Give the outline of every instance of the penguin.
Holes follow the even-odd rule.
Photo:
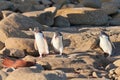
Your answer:
[[[49,54],[49,50],[48,46],[47,41],[43,33],[42,34],[42,30],[41,32],[37,26],[35,29],[34,27],[34,31],[35,41],[34,45],[36,50],[38,50],[40,56],[38,56],[42,58],[42,54]]]
[[[51,43],[52,44],[55,51],[55,52],[59,52],[61,56],[63,52],[63,37],[61,33],[59,32],[54,32],[54,34],[52,38]]]
[[[108,35],[105,32],[101,31],[99,36],[99,40],[100,40],[99,45],[101,49],[104,51],[104,55],[105,57],[110,57],[112,54],[113,47],[115,48],[114,44],[111,41]],[[113,47],[112,47],[113,46]]]

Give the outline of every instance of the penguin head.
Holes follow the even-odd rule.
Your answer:
[[[42,31],[38,28],[40,27],[35,27],[34,30],[34,32],[38,33],[42,33]]]
[[[59,32],[57,30],[54,34],[55,37],[61,36],[63,35]]]
[[[109,36],[103,31],[101,31],[99,37],[102,38],[109,38]]]
[[[44,37],[44,35],[40,29],[38,28],[40,27],[35,27],[34,30],[35,35],[36,33],[40,33],[40,35]]]

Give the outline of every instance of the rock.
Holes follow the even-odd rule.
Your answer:
[[[11,14],[14,13],[14,12],[6,10],[2,11],[3,18],[5,18]]]
[[[72,4],[68,3],[70,4],[65,4],[62,6],[62,10],[64,8],[77,8],[84,7],[83,4],[79,3],[80,4]]]
[[[48,12],[44,11],[31,11],[33,12],[29,12],[23,13],[23,15],[31,18],[39,22],[40,24],[45,25],[51,26],[54,22],[54,16],[52,12],[46,11]]]
[[[110,75],[113,75],[115,73],[115,69],[111,69],[109,72]]]
[[[120,13],[116,15],[113,17],[114,18],[110,20],[109,23],[110,25],[119,26],[120,24]]]
[[[11,49],[11,48],[20,50],[24,50],[29,53],[34,53],[35,55],[34,51],[35,53],[34,44],[34,39],[22,38],[9,38],[5,41],[5,45],[7,49]]]
[[[108,64],[105,69],[106,70],[108,71],[115,68],[115,65],[111,63],[112,64]]]
[[[83,0],[82,3],[85,7],[98,8],[102,7],[101,6],[101,1],[99,0]]]
[[[51,70],[51,65],[47,62],[42,61],[44,62],[41,61],[38,61],[35,63],[42,65],[42,67],[46,70]]]
[[[9,73],[14,71],[16,69],[12,68],[3,68],[2,71],[4,71],[8,73],[9,75]]]
[[[4,43],[0,41],[0,50],[2,50],[5,46],[5,44]]]
[[[54,26],[59,27],[70,27],[70,23],[67,18],[61,16],[57,16],[56,18],[55,16],[54,22]]]
[[[25,3],[35,5],[36,4],[40,4],[38,2],[40,1],[38,0],[11,0],[11,2],[19,4],[24,4]]]
[[[120,67],[120,59],[117,60],[112,63],[117,67]]]
[[[5,72],[0,70],[0,80],[5,80],[7,78],[8,74]]]
[[[94,72],[92,74],[93,77],[98,78],[99,77],[98,73]]]
[[[117,7],[120,8],[120,1],[118,0],[111,0],[112,3],[116,4]]]
[[[27,35],[23,32],[22,32],[19,30],[15,28],[11,25],[11,21],[9,21],[9,23],[5,21],[2,20],[0,23],[0,41],[4,43],[7,38],[12,37],[20,37],[21,39],[21,37],[25,38],[29,36]],[[14,26],[16,26],[15,24]],[[18,24],[17,23],[17,25],[18,25]]]
[[[23,60],[27,61],[36,62],[36,57],[35,57],[28,55],[24,57]]]
[[[64,4],[66,3],[66,0],[58,0],[60,1],[56,0],[52,0],[53,3],[56,3],[52,6],[54,6],[58,9],[60,9],[63,5]]]
[[[21,4],[14,4],[15,10],[15,12],[23,13],[24,12],[34,11],[34,8],[32,4],[28,4],[25,3]]]
[[[12,2],[8,1],[0,1],[0,10],[14,10],[14,4]]]
[[[41,4],[37,5],[33,5],[33,6],[37,12],[39,10],[44,10],[45,9],[45,5]]]
[[[101,0],[102,3],[107,2],[111,2],[113,0]]]
[[[115,74],[116,72],[117,76],[120,76],[120,67],[119,67],[115,69]]]
[[[64,72],[59,70],[54,70],[52,71],[42,71],[41,73],[45,75],[47,80],[67,80],[66,76]]]
[[[102,3],[102,5],[101,9],[105,12],[107,13],[105,14],[109,14],[108,15],[117,13],[118,9],[117,5],[115,3],[109,2],[106,2]]]
[[[69,79],[79,77],[79,74],[73,73],[66,73],[67,78]]]
[[[65,8],[67,9],[62,9],[58,10],[56,16],[62,16],[68,18],[68,20],[69,20],[71,24],[75,24],[86,25],[103,25],[107,23],[108,19],[108,17],[106,13],[98,9],[88,8]]]
[[[12,48],[14,49],[7,49],[3,51],[3,53],[5,56],[9,56],[14,57],[21,58],[25,57],[26,54],[25,53],[23,50],[16,49]]]
[[[29,68],[39,70],[44,70],[44,68],[39,64],[35,64],[35,66],[32,66]]]
[[[0,24],[3,24],[8,26],[8,25],[21,30],[28,30],[30,28],[36,27],[36,26],[40,28],[42,28],[41,24],[40,24],[37,22],[27,17],[17,13],[14,13],[10,15],[1,21]]]
[[[61,71],[54,71],[56,70],[52,71],[41,71],[43,72],[36,70],[38,69],[34,70],[36,69],[24,68],[20,68],[18,69],[17,69],[9,75],[6,79],[7,80],[17,80],[15,79],[20,80],[40,80],[38,79],[43,80],[66,80],[66,78],[65,74]]]
[[[120,80],[120,76],[119,75],[118,80]]]
[[[7,80],[17,80],[15,79],[20,80],[27,80],[25,79],[30,80],[39,80],[39,79],[43,80],[47,80],[44,75],[43,75],[39,73],[37,73],[41,71],[34,70],[30,68],[26,68],[28,67],[24,68],[19,68],[12,72],[6,79]],[[23,76],[23,74],[24,74],[24,75]],[[21,78],[21,76],[22,76],[22,77]],[[36,77],[33,77],[34,76]]]
[[[59,4],[61,4],[65,2],[65,0],[58,0],[60,1],[56,0],[50,0],[53,2]]]
[[[45,5],[49,5],[53,3],[49,0],[41,0],[41,2]]]
[[[57,8],[55,7],[47,7],[49,8],[45,8],[44,11],[47,11],[45,12],[49,11],[55,14],[57,10]]]
[[[3,18],[3,15],[1,11],[0,12],[0,20],[4,19]]]

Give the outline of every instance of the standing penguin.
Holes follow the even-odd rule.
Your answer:
[[[63,37],[61,33],[59,32],[55,32],[52,39],[51,44],[53,45],[55,52],[59,52],[61,56],[63,52]]]
[[[110,40],[109,37],[105,32],[101,31],[99,37],[100,41],[99,45],[102,49],[104,51],[104,55],[107,56],[107,55],[110,56],[112,55],[112,49],[113,51],[112,44],[114,48],[114,46],[113,44]]]
[[[43,33],[40,31],[38,27],[34,28],[34,30],[35,41],[34,46],[35,44],[35,49],[38,50],[40,57],[42,57],[42,54],[49,54],[48,44],[47,43],[46,38],[45,38]]]

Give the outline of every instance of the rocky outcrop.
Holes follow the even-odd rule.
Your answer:
[[[74,24],[85,25],[103,25],[107,23],[108,19],[108,17],[106,13],[98,9],[88,8],[65,8],[67,9],[62,9],[58,10],[56,16],[62,16],[67,18],[70,22],[70,23],[76,25]]]
[[[10,48],[22,50],[24,51],[24,50],[28,52],[32,53],[35,52],[34,45],[34,39],[22,38],[9,38],[5,41],[5,45],[7,49],[12,49]],[[34,53],[34,54],[35,54],[36,53]]]
[[[99,8],[101,7],[101,1],[99,0],[82,0],[82,4],[86,7]]]
[[[54,14],[52,12],[48,11],[31,11],[33,12],[29,12],[23,13],[23,15],[31,18],[37,21],[41,24],[44,25],[48,25],[49,26],[53,25],[54,21]]]
[[[116,4],[111,2],[104,2],[103,4],[102,2],[102,7],[101,8],[106,14],[111,15],[109,14],[114,14],[118,12],[118,8]]]
[[[66,80],[66,76],[65,76],[64,72],[60,71],[42,71],[40,74],[40,71],[36,69],[35,71],[35,69],[25,68],[20,68],[16,70],[9,75],[6,79],[7,80],[12,80],[10,79],[15,80],[16,80],[17,77],[17,80],[27,80],[25,79],[32,80],[40,80],[38,79],[45,80],[57,80],[55,79],[60,80]]]
[[[40,24],[37,22],[27,17],[17,13],[14,13],[5,18],[0,22],[0,25],[3,24],[6,26],[11,26],[20,30],[29,30],[29,28],[36,27],[36,26],[40,28],[42,28],[41,24]]]

